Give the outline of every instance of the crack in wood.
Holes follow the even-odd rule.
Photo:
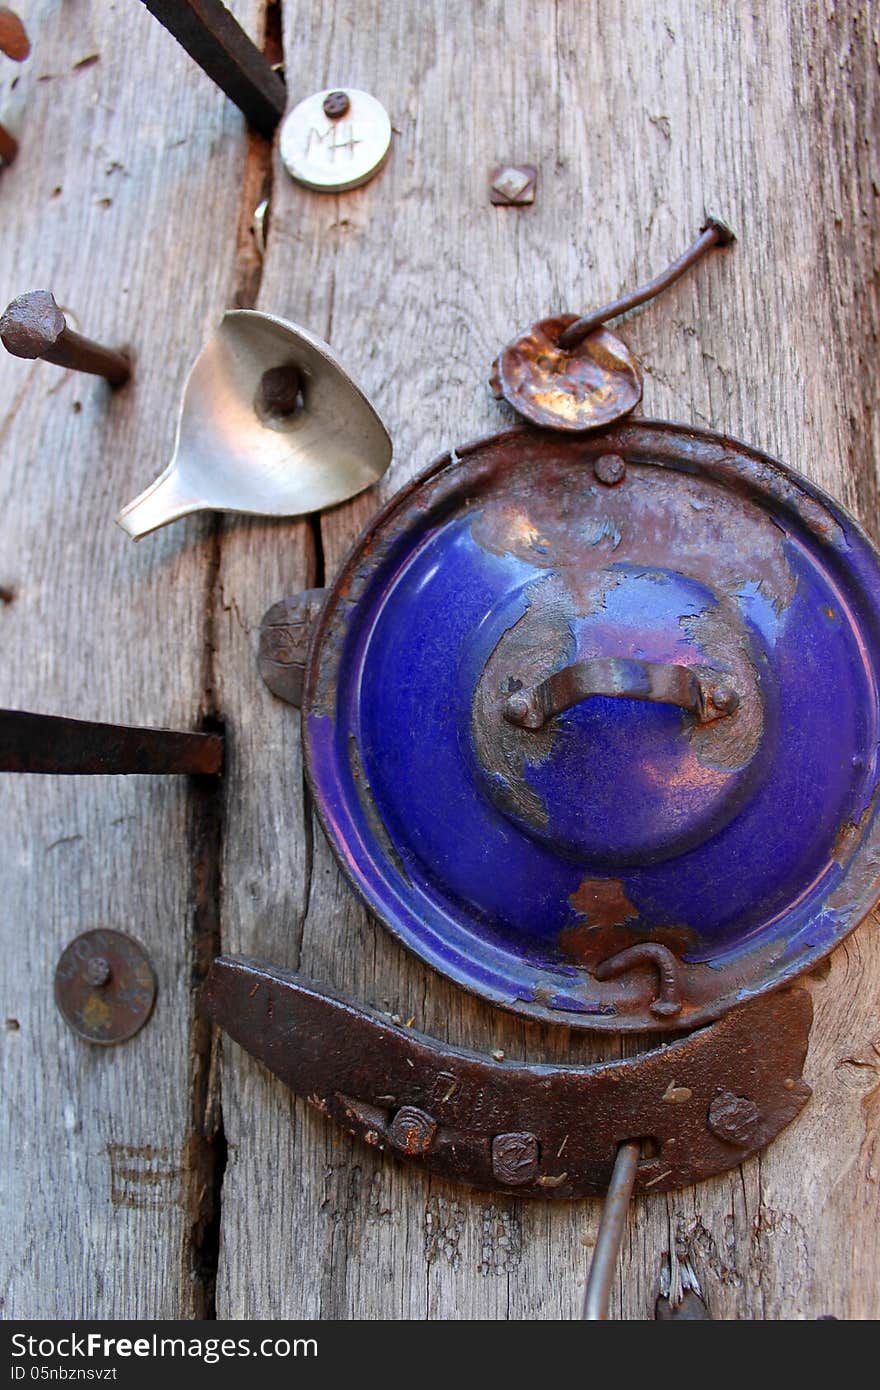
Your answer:
[[[196,1285],[196,1316],[215,1320],[222,1212],[222,1191],[228,1155],[221,1094],[221,1040],[200,1008],[201,990],[212,960],[221,951],[223,834],[225,811],[225,788],[206,779],[193,779],[189,820],[190,858],[193,868],[193,906],[191,928],[191,979],[194,1004],[190,1034],[191,1082],[191,1130],[184,1167],[185,1205],[190,1217],[189,1241],[184,1253],[184,1275]],[[271,201],[273,171],[272,142],[253,130],[248,130],[239,209],[232,304],[243,309],[253,307],[259,294],[265,249],[258,248],[253,232],[254,212],[261,200]],[[232,611],[243,631],[247,631],[234,599],[227,604],[221,579],[222,517],[213,513],[209,525],[201,671],[202,711],[200,728],[223,733],[224,721],[219,701],[216,660],[220,614]],[[262,50],[272,63],[282,63],[281,0],[265,0]]]

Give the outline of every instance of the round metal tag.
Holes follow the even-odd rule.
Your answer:
[[[391,127],[388,115],[381,103],[368,93],[354,88],[324,90],[314,94],[299,103],[284,119],[280,133],[280,154],[288,173],[298,182],[317,191],[338,192],[353,189],[365,183],[381,168],[389,153],[391,138]]]
[[[108,1046],[131,1038],[149,1019],[155,1001],[156,979],[150,962],[140,945],[127,935],[114,930],[98,929],[80,935],[67,946],[59,959],[55,975],[55,997],[58,1008],[68,1025],[84,1040]]]

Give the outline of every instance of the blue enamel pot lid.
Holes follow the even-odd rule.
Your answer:
[[[414,953],[466,989],[529,1018],[600,1030],[685,1029],[808,971],[860,922],[878,897],[877,778],[880,557],[858,525],[831,497],[784,465],[728,437],[639,419],[584,438],[519,428],[446,454],[396,496],[361,536],[327,597],[312,639],[302,712],[307,771],[318,814],[340,865],[369,909]]]

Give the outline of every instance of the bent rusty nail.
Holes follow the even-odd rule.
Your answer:
[[[131,377],[131,360],[127,350],[105,348],[70,329],[52,294],[46,290],[35,290],[19,296],[9,304],[0,319],[0,340],[10,354],[27,359],[40,359],[62,367],[104,377],[114,388],[125,384]]]
[[[641,1144],[636,1140],[622,1142],[618,1150],[603,1208],[599,1230],[586,1285],[582,1315],[584,1320],[608,1320],[611,1286],[615,1273],[640,1156]]]
[[[655,297],[675,282],[712,247],[726,245],[735,240],[735,233],[725,222],[714,216],[708,218],[699,235],[689,248],[662,273],[641,287],[575,321],[559,336],[559,346],[566,350],[573,349],[599,326]]]
[[[286,109],[286,86],[283,78],[271,65],[220,0],[142,0],[148,10],[173,36],[209,77],[243,113],[250,124],[270,139]]]
[[[0,710],[0,772],[47,773],[70,775],[114,774],[167,774],[220,775],[223,769],[224,739],[221,734],[138,728],[79,720],[21,711]]]
[[[659,942],[642,942],[623,950],[602,962],[593,972],[596,979],[602,981],[615,978],[645,963],[654,965],[659,973],[660,992],[650,1006],[651,1012],[660,1017],[672,1017],[680,1013],[683,1005],[679,963],[670,949]]]

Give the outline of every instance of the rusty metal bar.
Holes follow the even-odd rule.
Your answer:
[[[149,11],[161,22],[202,69],[242,111],[251,125],[270,139],[286,109],[286,89],[284,79],[274,69],[220,0],[142,0]]]
[[[608,1320],[611,1287],[616,1269],[640,1155],[641,1145],[638,1140],[629,1140],[621,1144],[618,1150],[603,1209],[600,1226],[587,1280],[582,1317],[586,1320]]]
[[[219,775],[223,768],[224,739],[222,735],[127,727],[18,711],[0,710],[0,772],[51,773],[68,775],[105,774],[170,774]]]
[[[728,244],[736,238],[732,229],[719,219],[714,217],[709,219],[692,245],[663,272],[645,285],[575,321],[560,335],[559,344],[565,351],[573,349],[594,330],[609,320],[630,310],[653,298],[674,283],[713,246]]]

